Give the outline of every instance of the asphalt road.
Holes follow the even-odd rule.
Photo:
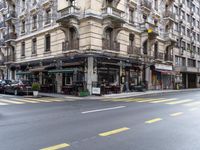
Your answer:
[[[0,150],[75,150],[200,150],[200,92],[195,92],[191,92],[155,97],[134,98],[95,100],[68,100],[51,98],[31,99],[20,97],[0,95]]]

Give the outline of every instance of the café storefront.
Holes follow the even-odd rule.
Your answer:
[[[173,72],[173,68],[172,65],[160,64],[155,64],[155,69],[151,71],[152,73],[152,89],[155,90],[172,89],[174,88],[174,78],[176,74],[174,70]]]

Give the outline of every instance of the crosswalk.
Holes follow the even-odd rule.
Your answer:
[[[67,101],[65,99],[51,98],[47,97],[43,98],[28,98],[18,97],[20,98],[14,97],[0,97],[0,106],[13,105],[31,104],[46,103],[61,102]]]
[[[174,105],[179,105],[191,107],[200,106],[200,101],[192,99],[187,99],[171,98],[117,98],[113,99],[106,99],[102,101],[120,102],[127,102],[127,103],[131,102],[142,103],[157,104]]]

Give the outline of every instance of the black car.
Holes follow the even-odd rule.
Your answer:
[[[10,84],[5,85],[5,93],[17,95],[29,95],[33,93],[32,91],[31,82],[26,80],[20,80],[18,81],[14,81]]]
[[[5,86],[12,83],[12,81],[10,80],[0,80],[0,93],[4,93],[5,91]]]

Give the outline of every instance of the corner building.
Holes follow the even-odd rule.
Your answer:
[[[191,27],[190,30],[190,39],[187,40],[190,45],[190,51],[186,48],[182,55],[184,37],[179,30],[182,30],[181,15],[175,14],[181,12],[181,2],[172,0],[155,0],[151,1],[145,0],[61,0],[7,0],[2,2],[2,22],[6,25],[0,32],[2,32],[4,46],[0,49],[5,52],[1,55],[6,59],[2,60],[5,68],[2,74],[9,79],[27,79],[33,81],[39,81],[42,86],[41,90],[44,92],[50,92],[70,94],[75,94],[87,88],[91,94],[93,86],[101,89],[101,94],[116,93],[134,90],[134,86],[143,83],[150,89],[172,89],[178,83],[185,85],[185,88],[192,87],[197,87],[198,71],[197,64],[198,55],[194,49],[194,44],[197,51],[198,47],[197,41],[192,44]],[[200,2],[190,1],[190,6],[195,5],[196,10]],[[185,58],[185,67],[181,66],[183,61]],[[195,21],[197,26],[198,15],[196,15]],[[198,31],[198,26],[193,29]],[[191,9],[187,12],[191,15]],[[195,55],[192,59],[191,54]]]

